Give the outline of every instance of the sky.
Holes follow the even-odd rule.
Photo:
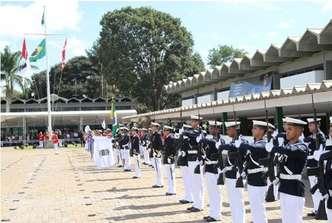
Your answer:
[[[66,37],[67,39],[67,59],[85,54],[86,49],[90,48],[99,35],[100,27],[99,23],[104,13],[127,6],[136,7],[147,6],[170,14],[181,19],[182,23],[192,34],[194,41],[194,51],[200,53],[205,63],[207,62],[208,51],[216,46],[226,44],[238,48],[242,48],[252,55],[257,49],[265,51],[271,44],[281,45],[288,36],[301,36],[307,28],[323,28],[332,18],[332,0],[237,0],[191,1],[187,0],[177,1],[94,1],[60,0],[8,1],[0,0],[0,51],[6,44],[14,51],[21,49],[23,37],[26,39],[29,55],[44,37],[30,34],[42,33],[41,19],[44,5],[46,6],[46,16],[47,32],[54,35],[48,37],[48,55],[49,65],[60,63],[60,53]],[[41,70],[46,68],[45,60],[42,60],[35,65]]]

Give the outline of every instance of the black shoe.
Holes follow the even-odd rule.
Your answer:
[[[178,201],[180,202],[179,203],[183,204],[187,204],[192,202],[182,199]]]
[[[131,177],[134,179],[135,179],[139,178],[136,176]]]
[[[306,215],[310,217],[315,217],[316,216],[316,212],[313,211],[309,213]]]
[[[186,209],[189,211],[193,211],[191,210],[194,209],[194,207],[190,207]]]
[[[166,192],[166,196],[169,196],[176,195],[176,193],[170,193]]]
[[[153,185],[152,188],[163,188],[162,184],[161,186],[157,185]]]
[[[190,211],[193,212],[199,212],[203,210],[193,207],[192,207]]]
[[[124,172],[131,172],[131,170],[129,169],[125,169]]]
[[[202,220],[208,220],[206,219],[210,218],[210,216],[206,216],[202,218],[204,219]]]
[[[204,219],[208,222],[213,222],[217,221],[217,220],[209,216],[207,219]]]

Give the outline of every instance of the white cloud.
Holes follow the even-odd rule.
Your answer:
[[[25,33],[42,33],[43,29],[41,25],[41,19],[43,11],[43,6],[46,6],[46,17],[48,32],[57,32],[65,30],[78,30],[80,21],[82,16],[79,10],[79,0],[34,0],[33,2],[5,3],[0,4],[0,36],[11,37],[21,37]]]
[[[88,47],[86,43],[86,42],[83,41],[75,37],[70,37],[67,42],[68,58],[71,57],[84,55],[86,54],[85,51]]]

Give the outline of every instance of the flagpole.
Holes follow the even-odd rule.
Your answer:
[[[44,6],[44,26],[45,44],[45,48],[46,54],[45,52],[46,60],[46,68],[47,68],[46,72],[46,76],[47,94],[47,105],[48,123],[48,133],[51,134],[52,132],[52,126],[51,109],[51,103],[50,88],[49,71],[49,67],[48,54],[47,50],[48,50],[47,46],[48,40],[47,42],[47,38],[46,13],[46,6]]]

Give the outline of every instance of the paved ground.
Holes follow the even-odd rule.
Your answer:
[[[165,189],[151,189],[153,173],[152,169],[144,166],[143,173],[143,179],[137,180],[131,178],[133,173],[124,172],[118,168],[103,170],[97,170],[83,149],[72,149],[62,150],[58,156],[51,150],[25,150],[1,149],[1,222],[29,222],[33,223],[44,222],[78,222],[122,222],[126,223],[133,222],[187,222],[202,222],[202,217],[206,215],[207,211],[199,213],[187,213],[186,208],[190,206],[177,203],[183,190],[181,177],[177,177],[177,184],[178,196],[164,197]],[[269,222],[280,222],[280,212],[278,202],[267,204],[267,210]],[[229,204],[223,187],[223,199],[222,222],[231,222]],[[246,204],[248,221],[250,219],[250,214],[248,202]],[[305,218],[305,222],[322,222]]]

